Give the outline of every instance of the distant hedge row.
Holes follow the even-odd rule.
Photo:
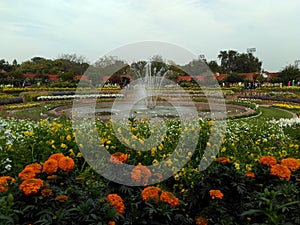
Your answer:
[[[21,97],[16,97],[12,98],[0,98],[0,105],[10,104],[19,103],[23,103],[23,98]]]

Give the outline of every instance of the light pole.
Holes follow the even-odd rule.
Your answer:
[[[256,48],[247,48],[247,52],[248,54],[251,53],[251,54],[255,52],[256,52]]]
[[[204,54],[200,54],[199,57],[199,59],[204,60],[205,59],[205,55]]]

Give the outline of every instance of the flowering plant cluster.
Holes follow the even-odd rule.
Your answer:
[[[84,149],[87,143],[76,141],[77,136],[73,133],[71,121],[63,119],[34,121],[22,120],[0,120],[0,213],[5,224],[110,224],[198,224],[202,225],[213,224],[297,224],[299,203],[299,139],[292,139],[276,121],[251,122],[238,120],[228,122],[227,130],[222,131],[225,135],[219,153],[206,171],[199,171],[199,162],[202,157],[206,146],[212,145],[209,141],[209,132],[215,132],[212,120],[199,120],[200,132],[198,145],[194,152],[188,152],[186,156],[178,155],[171,160],[168,159],[176,146],[182,133],[179,122],[175,120],[166,120],[167,134],[156,147],[152,146],[149,151],[140,151],[131,149],[127,146],[143,144],[147,147],[146,139],[161,126],[150,125],[146,119],[133,119],[129,122],[131,131],[129,139],[124,138],[125,145],[118,139],[111,122],[106,120],[96,120],[94,131],[99,131],[99,137],[93,139],[90,126],[86,126],[86,132],[82,132],[83,136],[88,137],[89,142],[95,142],[112,154],[108,162],[117,167],[126,163],[134,166],[128,178],[139,186],[131,187],[115,183],[99,175],[86,162],[78,148]],[[163,175],[149,170],[148,165],[156,165],[164,159],[170,169],[176,169],[176,163],[184,157],[188,159],[186,165],[169,178],[161,181]],[[158,183],[153,186],[149,186],[151,179],[157,179]],[[123,133],[122,126],[116,132]],[[185,129],[193,129],[192,125]],[[98,154],[98,148],[93,153]]]

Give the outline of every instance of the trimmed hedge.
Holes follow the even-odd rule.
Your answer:
[[[10,104],[19,103],[23,103],[23,98],[19,97],[15,97],[17,98],[9,98],[1,99],[0,97],[0,105]]]

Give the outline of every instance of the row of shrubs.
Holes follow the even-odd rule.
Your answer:
[[[239,95],[238,98],[241,98],[246,99],[244,98],[251,99],[256,99],[267,100],[276,101],[291,102],[300,103],[300,98],[294,98],[278,97],[269,96],[255,95]]]

